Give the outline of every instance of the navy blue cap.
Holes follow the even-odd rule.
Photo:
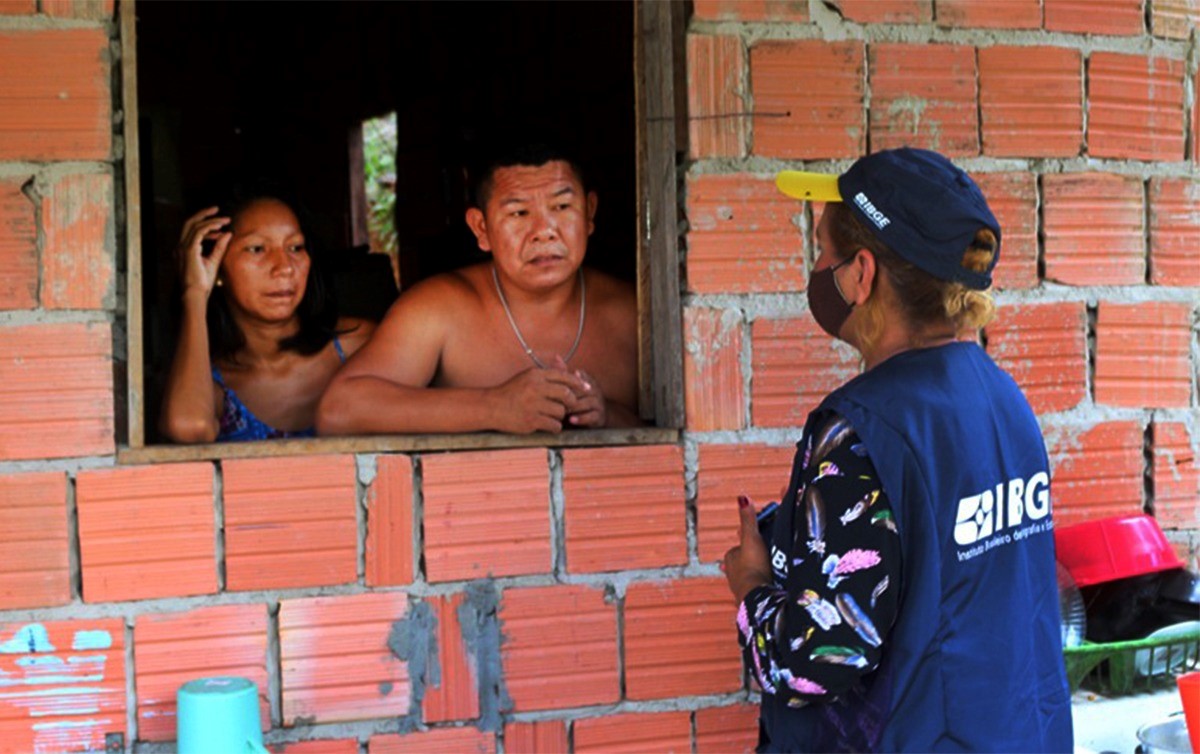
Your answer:
[[[958,282],[972,289],[987,289],[992,283],[991,273],[999,257],[1000,227],[977,184],[963,171],[942,155],[924,149],[901,148],[877,152],[859,159],[837,179],[837,192],[869,231],[903,258],[939,279]],[[781,191],[797,198],[817,198],[818,189],[828,190],[829,175],[785,171],[776,178]],[[962,268],[963,256],[979,230],[988,228],[996,235],[997,245],[991,264],[985,273]]]

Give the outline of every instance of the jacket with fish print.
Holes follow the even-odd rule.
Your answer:
[[[764,692],[786,698],[788,706],[799,707],[809,701],[828,701],[847,691],[878,666],[886,634],[896,617],[901,566],[899,542],[890,504],[868,456],[850,424],[840,416],[829,414],[811,420],[798,446],[792,478],[777,517],[769,545],[774,583],[751,590],[739,608],[737,622],[745,661]]]

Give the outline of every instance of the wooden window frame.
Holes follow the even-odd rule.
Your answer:
[[[327,453],[384,453],[527,447],[570,447],[678,442],[684,425],[678,204],[679,163],[686,148],[686,91],[683,85],[686,6],[684,0],[634,0],[634,64],[637,129],[637,277],[639,360],[639,403],[642,416],[656,418],[656,426],[620,429],[574,430],[556,435],[511,435],[500,433],[374,435],[191,445],[146,445],[143,323],[140,152],[138,134],[136,0],[121,0],[118,9],[122,51],[120,76],[125,153],[122,161],[125,211],[127,363],[126,444],[118,445],[117,463],[143,463]]]

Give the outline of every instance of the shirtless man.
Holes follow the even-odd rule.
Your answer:
[[[342,434],[501,431],[511,433],[558,432],[571,427],[635,426],[641,423],[636,412],[637,380],[636,298],[632,286],[597,271],[581,267],[594,223],[598,197],[584,188],[579,171],[570,160],[548,147],[526,148],[493,163],[476,186],[475,206],[466,211],[466,222],[491,260],[427,279],[404,293],[394,304],[372,338],[337,374],[320,402],[317,420],[319,434]]]

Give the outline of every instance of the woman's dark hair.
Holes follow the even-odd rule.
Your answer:
[[[306,233],[306,245],[310,261],[310,266],[304,294],[297,308],[299,331],[280,342],[280,348],[306,355],[314,354],[324,348],[335,335],[338,316],[336,304],[324,272],[318,245]],[[245,337],[233,318],[223,287],[214,287],[209,299],[206,316],[208,328],[210,357],[214,360],[236,361],[235,355],[245,344]],[[221,213],[233,220],[251,205],[262,200],[275,200],[288,206],[296,216],[302,231],[309,227],[302,204],[286,190],[277,185],[265,181],[257,180],[234,184],[217,204]]]

